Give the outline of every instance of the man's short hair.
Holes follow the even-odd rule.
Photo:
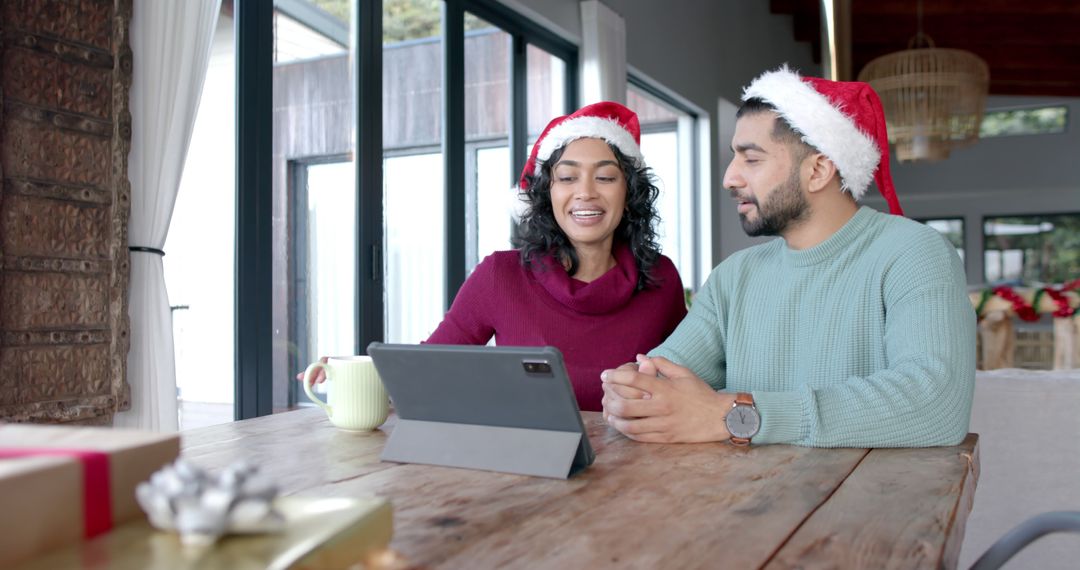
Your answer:
[[[776,119],[771,135],[774,141],[791,145],[792,155],[796,162],[800,162],[811,152],[817,150],[803,140],[803,134],[796,129],[782,116],[778,113],[776,107],[762,99],[757,97],[748,99],[741,105],[736,114],[736,119],[746,116],[767,112],[777,113]]]

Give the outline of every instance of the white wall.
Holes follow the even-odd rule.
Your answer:
[[[756,0],[601,0],[625,19],[628,65],[709,113],[712,161],[710,165],[713,215],[712,248],[714,264],[749,242],[728,206],[721,182],[728,158],[721,158],[722,150],[730,146],[730,135],[722,136],[720,128],[723,121],[733,118],[734,106],[724,106],[733,115],[727,118],[716,114],[721,99],[737,104],[742,87],[760,73],[786,62],[809,75],[820,74],[820,66],[813,64],[810,43],[795,43],[791,16],[770,14],[769,2]],[[578,45],[581,41],[581,18],[578,0],[500,0],[505,4]],[[730,231],[731,222],[737,232]]]
[[[934,163],[897,164],[894,153],[891,163],[894,182],[906,216],[916,218],[939,217],[963,217],[965,221],[965,245],[968,252],[966,267],[969,283],[981,283],[983,279],[983,262],[981,254],[982,218],[988,216],[1080,212],[1080,131],[1071,127],[1080,117],[1080,99],[991,97],[987,110],[1025,106],[1068,105],[1070,123],[1064,134],[998,137],[980,140],[974,146],[954,151],[947,160]],[[876,196],[863,200],[866,204],[882,210],[886,209],[884,201]]]

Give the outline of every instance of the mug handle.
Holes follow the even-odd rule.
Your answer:
[[[326,372],[329,381],[329,369],[325,363],[319,362],[314,362],[306,370],[304,374],[304,389],[309,399],[325,410],[328,415],[332,416],[332,408],[316,396],[312,389],[313,372],[321,368]]]

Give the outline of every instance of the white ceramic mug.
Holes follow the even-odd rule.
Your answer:
[[[367,431],[375,429],[385,422],[389,412],[389,398],[370,356],[349,356],[347,357],[330,357],[327,363],[315,362],[308,367],[304,375],[304,389],[310,399],[325,410],[332,424],[341,429],[359,431]],[[312,382],[315,372],[320,369],[325,370],[328,389],[327,402],[321,401],[312,390]]]

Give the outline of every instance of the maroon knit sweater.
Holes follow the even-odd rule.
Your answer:
[[[667,257],[661,256],[651,272],[658,284],[635,293],[638,273],[630,247],[616,246],[616,266],[594,281],[587,283],[572,278],[553,257],[549,256],[527,268],[522,265],[519,251],[496,252],[483,260],[463,285],[443,321],[426,342],[438,344],[486,344],[493,335],[499,346],[554,346],[562,352],[579,406],[582,410],[600,411],[602,395],[600,371],[634,360],[636,353],[645,353],[659,345],[673,330],[686,314],[682,285],[677,270]]]

